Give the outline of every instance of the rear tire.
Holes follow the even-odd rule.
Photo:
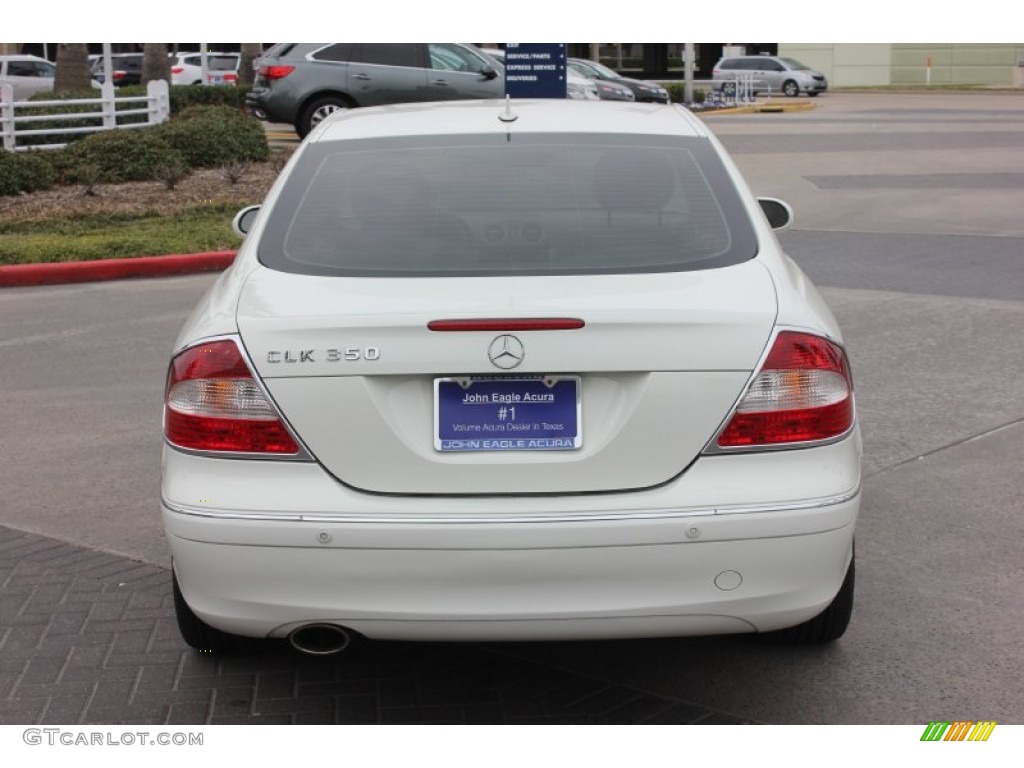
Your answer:
[[[304,139],[320,122],[335,112],[352,108],[355,104],[343,97],[331,95],[319,98],[309,103],[300,115],[295,127],[299,137]]]
[[[186,644],[200,652],[207,653],[222,653],[231,652],[239,649],[242,638],[219,630],[208,625],[195,615],[185,600],[172,568],[172,581],[175,612],[179,631]]]
[[[821,644],[838,640],[845,632],[851,619],[854,597],[855,563],[852,557],[847,572],[839,591],[828,607],[814,618],[796,626],[763,634],[765,639],[775,642],[790,644]]]

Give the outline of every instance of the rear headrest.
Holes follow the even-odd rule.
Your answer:
[[[368,177],[353,200],[355,211],[358,215],[376,218],[388,218],[395,217],[414,220],[430,217],[434,210],[433,190],[429,181],[419,173],[396,169],[386,169]]]
[[[662,152],[654,150],[623,148],[603,155],[595,166],[594,177],[594,192],[601,206],[608,210],[640,212],[656,212],[662,210],[672,196],[675,188],[675,180],[672,168]]]

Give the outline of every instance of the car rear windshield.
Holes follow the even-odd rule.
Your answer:
[[[500,135],[329,142],[310,145],[293,168],[270,215],[259,244],[259,260],[276,270],[310,275],[394,277],[433,276],[558,275],[686,271],[729,266],[752,258],[757,252],[756,238],[748,215],[714,148],[706,139],[645,136],[551,135],[506,136]]]

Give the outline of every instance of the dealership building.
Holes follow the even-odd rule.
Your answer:
[[[962,84],[1024,87],[1024,43],[988,44],[834,44],[817,44],[779,44],[778,53],[801,61],[811,67],[822,71],[834,87],[939,84]]]
[[[1024,87],[1024,43],[986,44],[952,43],[753,43],[741,44],[701,43],[695,45],[695,66],[697,79],[710,79],[712,66],[724,55],[755,54],[763,53],[790,57],[824,73],[834,87],[906,86],[926,84],[943,85],[955,84]],[[616,62],[646,78],[680,79],[682,44],[626,44],[570,44],[571,55],[593,58],[596,47],[603,63],[616,69]]]

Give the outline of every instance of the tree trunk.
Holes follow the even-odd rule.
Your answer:
[[[87,43],[62,43],[57,45],[56,62],[56,70],[54,82],[54,91],[59,94],[91,92],[91,75],[89,67]]]
[[[152,81],[165,80],[169,85],[171,82],[171,62],[167,43],[144,43],[143,50],[142,84],[144,85]]]
[[[241,54],[238,73],[238,84],[242,86],[251,86],[254,81],[254,77],[255,73],[253,68],[254,62],[262,53],[262,45],[259,43],[241,43]]]

